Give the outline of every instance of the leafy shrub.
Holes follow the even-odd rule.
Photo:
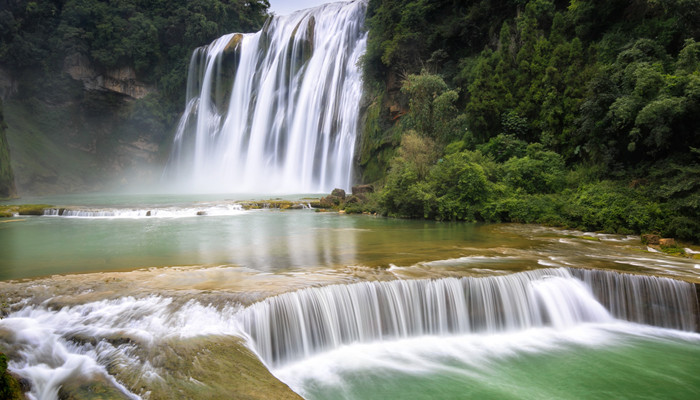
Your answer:
[[[514,136],[509,134],[500,134],[492,138],[488,142],[476,147],[483,153],[492,156],[496,162],[504,162],[513,157],[521,157],[525,156],[527,144],[525,141],[518,139]]]
[[[565,182],[565,167],[564,162],[561,156],[554,152],[544,150],[541,144],[536,143],[528,146],[526,156],[521,158],[513,157],[504,163],[504,181],[510,186],[515,189],[521,189],[530,194],[537,193],[553,193],[562,189]]]
[[[571,196],[563,207],[562,212],[569,221],[576,227],[584,229],[626,234],[644,231],[659,230],[663,219],[661,208],[658,203],[651,201],[636,190],[613,181],[603,181],[599,183],[583,185]]]
[[[437,215],[438,219],[461,220],[474,220],[481,219],[478,211],[481,205],[488,198],[490,189],[484,168],[470,159],[469,153],[461,152],[444,157],[431,171],[430,181],[437,200]]]

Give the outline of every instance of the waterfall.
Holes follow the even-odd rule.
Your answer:
[[[272,297],[251,306],[242,312],[241,321],[257,352],[268,364],[279,365],[347,344],[425,335],[444,335],[466,333],[493,333],[548,326],[561,329],[587,322],[602,323],[614,321],[614,316],[631,318],[632,322],[651,323],[665,327],[692,331],[696,329],[698,316],[696,291],[693,284],[662,278],[628,275],[607,271],[581,271],[561,268],[529,271],[503,276],[476,278],[467,277],[430,280],[402,280],[383,282],[365,282],[305,289]],[[615,296],[611,291],[621,291]],[[632,312],[641,309],[645,312]]]
[[[335,187],[350,189],[362,84],[358,61],[366,46],[366,33],[363,29],[366,1],[333,3],[283,16],[269,18],[261,31],[253,34],[228,34],[193,52],[189,68],[186,107],[178,126],[169,162],[164,175],[189,191],[269,193],[278,192],[329,192]]]

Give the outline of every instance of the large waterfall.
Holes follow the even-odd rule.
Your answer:
[[[176,180],[179,187],[198,192],[246,192],[251,193],[294,192],[327,192],[336,187],[348,188],[351,183],[362,84],[358,61],[366,47],[366,33],[363,29],[366,1],[327,4],[316,8],[296,12],[288,16],[270,18],[261,31],[253,34],[231,34],[223,36],[209,45],[195,50],[189,68],[186,109],[179,123],[170,160],[166,169],[166,177]]]
[[[547,326],[563,329],[583,323],[611,323],[617,318],[634,322],[690,331],[696,330],[698,321],[698,301],[694,285],[672,279],[621,274],[615,272],[578,270],[561,268],[529,271],[510,275],[480,278],[449,278],[434,280],[401,280],[385,282],[365,282],[306,289],[269,298],[250,307],[242,313],[243,326],[261,357],[271,365],[279,365],[347,344],[430,335],[477,333],[495,333]]]

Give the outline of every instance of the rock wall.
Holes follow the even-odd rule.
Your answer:
[[[63,72],[68,74],[74,79],[82,82],[85,90],[107,91],[121,94],[135,99],[139,99],[144,97],[155,90],[153,87],[137,80],[135,71],[131,66],[127,66],[102,72],[97,69],[90,61],[87,56],[77,53],[68,56],[64,59]]]
[[[21,196],[55,194],[116,189],[137,182],[146,185],[159,179],[163,165],[161,146],[172,128],[165,123],[153,97],[158,95],[155,87],[139,81],[133,67],[127,66],[102,72],[86,56],[76,53],[64,58],[55,75],[46,76],[42,71],[29,70],[21,71],[0,67],[0,98],[5,98],[5,123],[7,128],[0,138],[0,159],[1,163],[0,198]],[[8,159],[12,152],[12,165]]]
[[[3,116],[2,102],[0,99],[0,199],[7,198],[11,198],[16,196],[16,192],[13,171],[11,165],[9,146],[6,136],[6,127]]]

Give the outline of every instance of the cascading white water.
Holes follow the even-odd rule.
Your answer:
[[[129,219],[152,218],[177,218],[211,216],[232,216],[246,213],[240,204],[231,203],[217,204],[207,204],[203,203],[196,206],[180,206],[137,208],[77,208],[73,209],[65,208],[48,208],[43,211],[44,216],[73,218],[94,219]]]
[[[611,273],[597,270],[575,269],[570,269],[571,274],[582,280],[587,286],[591,288],[596,299],[608,309],[615,318],[661,327],[691,331],[698,329],[700,311],[696,292],[694,287],[686,282],[660,277]]]
[[[260,356],[270,365],[279,365],[347,344],[417,336],[474,333],[492,333],[548,326],[560,329],[587,322],[610,323],[614,318],[594,296],[593,292],[601,292],[597,282],[612,282],[628,294],[605,298],[612,310],[646,308],[646,313],[614,313],[640,323],[657,323],[661,326],[695,331],[697,322],[697,297],[693,284],[660,278],[635,276],[603,271],[576,271],[587,278],[588,285],[573,276],[569,269],[536,270],[498,277],[427,280],[403,280],[384,282],[365,282],[306,289],[269,298],[250,307],[241,314],[242,323]]]
[[[229,34],[218,39],[208,46],[195,50],[190,63],[186,108],[178,127],[170,160],[165,172],[166,178],[175,179],[179,188],[200,192],[252,192],[256,193],[305,192],[328,192],[335,187],[348,189],[351,184],[355,142],[357,131],[362,82],[358,62],[366,47],[366,34],[363,30],[366,0],[344,3],[333,3],[283,16],[269,19],[262,30],[254,34]]]
[[[15,305],[16,310],[0,320],[0,344],[10,357],[10,369],[32,383],[30,399],[56,399],[61,385],[83,376],[101,376],[130,398],[147,397],[143,384],[158,381],[168,372],[155,350],[168,341],[207,336],[247,336],[257,353],[271,368],[284,367],[295,361],[348,344],[415,337],[464,335],[525,332],[531,328],[547,328],[551,331],[563,332],[590,323],[620,325],[614,316],[686,331],[696,331],[698,321],[698,302],[695,285],[671,279],[622,274],[610,271],[592,271],[561,268],[536,270],[501,276],[367,282],[310,288],[271,297],[242,309],[238,303],[225,301],[212,305],[198,300],[180,301],[176,298],[156,296],[137,298],[123,297],[55,308],[49,300],[37,304]],[[122,371],[119,383],[110,374],[114,368]],[[644,313],[615,311],[645,309]],[[618,294],[609,296],[612,287]]]

